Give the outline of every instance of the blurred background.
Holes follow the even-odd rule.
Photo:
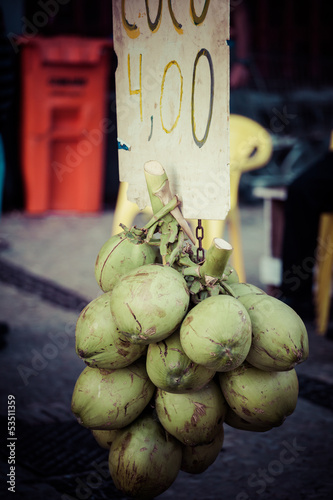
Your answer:
[[[304,168],[327,143],[332,126],[332,95],[333,73],[331,20],[333,7],[330,2],[310,0],[287,0],[277,3],[264,0],[247,0],[247,5],[250,34],[248,38],[248,61],[249,77],[243,86],[234,90],[234,106],[232,110],[253,118],[270,131],[274,137],[274,153],[268,166],[242,179],[240,189],[241,196],[249,202],[252,198],[252,187],[254,183],[281,183],[280,175],[286,183],[298,169]],[[2,51],[6,83],[1,100],[2,109],[6,108],[6,122],[1,127],[5,153],[6,172],[3,190],[3,212],[24,208],[26,204],[27,174],[20,145],[42,132],[35,123],[24,124],[29,108],[24,103],[35,98],[29,85],[30,71],[24,63],[24,59],[34,60],[37,70],[42,65],[40,52],[36,42],[41,37],[46,37],[56,45],[58,35],[71,35],[72,41],[66,48],[67,55],[60,55],[58,60],[50,70],[52,74],[66,77],[68,66],[68,54],[74,51],[79,39],[106,41],[100,45],[100,59],[95,59],[95,79],[97,69],[104,65],[107,76],[105,83],[104,95],[94,96],[97,103],[103,102],[105,115],[116,125],[114,75],[117,60],[107,42],[112,41],[112,25],[111,2],[106,0],[74,0],[59,2],[40,2],[36,0],[1,0],[3,46]],[[101,158],[101,208],[108,208],[114,205],[118,189],[118,177],[116,129],[106,134]],[[33,106],[43,120],[50,105],[46,106],[46,98],[54,101],[55,93],[62,89],[65,101],[63,107],[74,110],[70,103],[71,91],[85,90],[67,76],[67,82],[34,81],[34,87],[40,84],[39,99]],[[75,123],[76,116],[59,116],[59,111],[57,116],[52,115],[44,127],[54,128]],[[85,55],[81,54],[75,63],[74,72],[87,70],[86,79],[89,88],[94,71],[89,72]],[[238,6],[246,2],[234,0],[230,4],[232,18]],[[80,116],[81,122],[76,124],[83,129],[90,127]],[[45,147],[50,147],[51,138],[44,137]],[[16,35],[25,35],[25,41],[19,41]],[[107,60],[101,56],[103,51],[108,51]],[[78,96],[78,106],[83,105]],[[61,153],[53,151],[55,157]]]
[[[101,292],[94,278],[94,265],[99,249],[110,236],[115,218],[119,181],[114,72],[117,62],[112,46],[112,0],[0,0],[1,25],[0,70],[0,348],[1,383],[0,422],[7,436],[7,395],[12,394],[16,397],[17,457],[17,498],[52,499],[87,499],[124,498],[111,484],[107,471],[107,451],[99,448],[89,432],[77,423],[70,410],[73,387],[85,364],[75,354],[75,324],[80,311]],[[242,278],[274,294],[279,294],[285,202],[289,185],[328,152],[333,128],[333,3],[322,0],[230,0],[231,20],[231,112],[253,120],[269,137],[269,154],[259,168],[243,172],[237,182],[239,197],[226,234],[231,236],[235,227],[240,238],[237,253],[243,266]],[[303,314],[310,338],[310,359],[297,368],[300,385],[300,396],[296,411],[282,426],[267,433],[248,433],[226,426],[224,446],[217,461],[202,476],[180,474],[175,483],[161,498],[219,500],[222,490],[225,499],[249,500],[253,498],[286,500],[329,499],[333,488],[327,466],[331,461],[330,435],[333,423],[333,359],[331,299],[331,270],[329,266],[325,288],[328,316],[325,326],[319,331],[313,315]],[[323,249],[333,259],[332,224],[323,241]],[[0,468],[4,478],[8,471],[6,445],[2,439]],[[247,160],[256,156],[262,144],[252,140]],[[307,259],[297,277],[309,275],[313,267]],[[279,459],[286,448],[294,459],[287,464]],[[0,485],[3,499],[9,493],[3,480]]]

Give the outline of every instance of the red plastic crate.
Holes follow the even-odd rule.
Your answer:
[[[93,39],[65,36],[51,38],[35,37],[25,44],[22,53],[22,164],[26,198],[26,211],[30,213],[39,213],[51,210],[64,210],[82,212],[95,212],[101,208],[104,173],[104,157],[108,126],[107,117],[107,94],[111,61],[111,53],[112,41],[108,39]]]

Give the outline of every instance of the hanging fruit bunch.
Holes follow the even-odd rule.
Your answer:
[[[91,430],[99,445],[109,450],[109,471],[115,486],[125,494],[137,498],[154,498],[170,487],[180,470],[196,474],[203,472],[215,461],[223,445],[224,424],[243,430],[262,432],[281,425],[296,408],[298,393],[298,383],[295,366],[308,358],[308,337],[303,321],[291,308],[253,285],[239,282],[237,273],[228,263],[232,248],[225,240],[215,238],[204,259],[199,261],[194,250],[195,241],[189,226],[182,216],[178,198],[171,195],[167,176],[159,162],[148,162],[145,166],[145,175],[154,216],[143,228],[125,228],[105,243],[98,254],[95,267],[96,280],[104,293],[87,305],[78,318],[76,329],[76,352],[86,365],[75,385],[72,398],[72,411],[82,425]]]

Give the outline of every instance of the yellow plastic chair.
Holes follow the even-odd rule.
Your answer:
[[[333,256],[333,213],[323,213],[320,218],[318,238],[317,259],[316,266],[315,289],[316,326],[316,330],[319,335],[325,335],[327,331],[329,319],[331,298],[332,282]]]
[[[120,224],[121,223],[128,227],[131,227],[136,216],[140,213],[146,214],[148,220],[152,215],[152,210],[148,207],[141,211],[139,209],[136,203],[128,201],[127,196],[128,182],[120,182],[118,192],[116,206],[113,218],[112,228],[111,235],[117,234],[122,231]]]
[[[316,328],[317,334],[325,336],[328,326],[330,312],[332,285],[333,255],[333,213],[323,213],[320,217],[319,225],[315,280],[315,310]],[[329,150],[333,152],[333,131],[331,131]]]
[[[269,161],[271,157],[273,148],[271,135],[260,124],[249,118],[240,115],[230,114],[230,210],[225,221],[209,220],[201,221],[204,228],[204,238],[203,243],[205,248],[209,248],[214,237],[219,237],[223,236],[226,224],[228,228],[229,242],[233,248],[233,252],[231,256],[231,261],[237,272],[241,282],[245,282],[246,278],[241,238],[241,224],[238,203],[238,194],[240,178],[243,173],[265,166]]]
[[[272,140],[270,135],[261,125],[249,118],[240,115],[230,114],[230,189],[231,207],[226,221],[208,220],[203,220],[204,233],[203,246],[208,249],[214,237],[223,237],[224,228],[226,222],[228,224],[229,236],[229,240],[234,249],[231,257],[233,265],[237,271],[241,282],[246,281],[240,231],[241,225],[238,204],[238,191],[240,178],[243,172],[249,171],[262,167],[268,163],[272,153]],[[118,224],[122,223],[127,226],[131,226],[135,217],[140,212],[136,204],[128,201],[126,195],[128,184],[121,181],[119,188],[117,201],[113,221],[112,234],[118,233],[121,229]],[[147,208],[142,212],[151,216],[151,209]],[[191,221],[193,226],[197,222]]]

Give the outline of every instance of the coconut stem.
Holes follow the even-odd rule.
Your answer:
[[[235,298],[236,298],[236,297],[230,286],[225,283],[226,282],[221,281],[220,284],[220,285],[224,290],[227,294]]]
[[[155,215],[164,205],[162,201],[156,194],[165,188],[166,183],[168,179],[167,175],[162,166],[159,162],[155,161],[150,161],[145,163],[144,170],[149,196],[153,212]]]
[[[155,214],[173,198],[170,189],[169,181],[166,173],[162,165],[156,161],[150,161],[145,163],[144,170],[148,191],[153,212]],[[187,222],[182,215],[178,206],[170,212],[172,215],[188,237],[189,237],[193,244],[195,244],[195,239],[191,229]]]
[[[178,241],[173,245],[175,245],[169,256],[169,258],[167,260],[168,265],[171,266],[172,266],[177,258],[178,257],[179,257],[182,251],[184,243],[184,238],[185,240],[184,233],[180,231]]]
[[[200,267],[200,273],[201,277],[209,276],[220,279],[222,276],[227,263],[232,252],[232,248],[230,244],[224,240],[220,238],[214,238],[214,239],[210,247],[206,253],[206,257],[204,263]]]
[[[179,203],[177,196],[174,196],[167,204],[162,206],[153,216],[150,220],[143,228],[144,229],[148,229],[155,224],[162,218],[166,216],[169,213],[175,208],[176,208]]]
[[[200,279],[200,266],[194,265],[193,266],[185,267],[182,271],[183,275],[186,276],[192,276],[197,278],[198,276]]]

